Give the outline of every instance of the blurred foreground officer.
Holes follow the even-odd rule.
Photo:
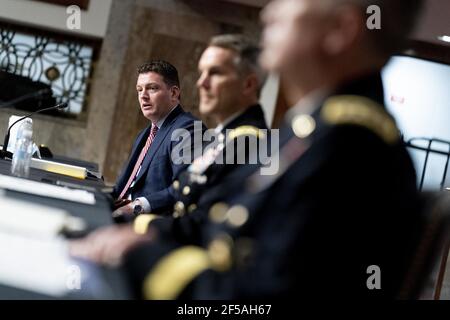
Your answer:
[[[276,175],[264,176],[257,172],[246,180],[224,186],[222,190],[236,189],[234,197],[226,196],[208,209],[209,223],[202,231],[201,245],[142,245],[127,254],[125,265],[137,290],[152,299],[194,298],[206,299],[312,297],[355,298],[395,298],[415,247],[422,223],[419,211],[415,173],[409,157],[401,142],[394,120],[383,107],[383,90],[379,72],[389,57],[405,39],[413,25],[419,8],[419,1],[392,1],[374,0],[369,3],[380,6],[383,18],[380,30],[367,30],[366,25],[368,0],[279,0],[271,3],[264,11],[264,49],[262,61],[268,69],[279,72],[288,89],[287,96],[295,105],[287,114],[285,124],[285,138],[279,154],[280,169]]]
[[[176,159],[172,159],[172,152],[177,141],[172,141],[172,135],[175,130],[183,128],[193,134],[195,118],[191,114],[184,111],[180,104],[180,87],[178,73],[175,67],[166,61],[155,60],[138,67],[138,77],[136,87],[139,102],[142,113],[150,122],[149,126],[140,132],[134,143],[129,159],[117,181],[113,194],[118,208],[113,215],[131,214],[136,209],[142,212],[152,212],[160,214],[170,211],[175,201],[173,190],[171,186],[176,176],[187,167],[187,164],[178,164]]]

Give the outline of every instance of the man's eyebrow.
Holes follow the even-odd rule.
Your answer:
[[[203,71],[211,72],[215,72],[223,70],[222,66],[217,65],[213,65],[213,66],[208,67],[201,70],[199,68],[199,72],[205,72]]]
[[[159,86],[160,84],[156,82],[151,82],[147,83],[137,84],[136,87],[140,87],[155,86]]]

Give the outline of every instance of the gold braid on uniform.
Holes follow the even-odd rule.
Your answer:
[[[265,135],[264,131],[254,126],[246,125],[244,125],[231,130],[230,131],[227,137],[231,140],[241,136],[255,136],[260,139],[265,137]]]
[[[393,144],[397,142],[399,138],[398,130],[395,122],[392,117],[387,114],[382,106],[370,99],[365,97],[353,95],[343,95],[339,96],[333,96],[326,100],[321,111],[322,118],[326,123],[334,125],[349,124],[362,126],[373,132],[388,144]]]
[[[142,214],[138,216],[137,216],[133,224],[133,228],[136,234],[146,234],[149,226],[152,221],[162,217],[152,214]]]
[[[232,264],[231,253],[231,240],[225,235],[221,235],[211,242],[207,250],[201,248],[196,246],[185,246],[173,251],[160,259],[146,277],[143,284],[143,294],[146,299],[165,300],[169,300],[176,299],[187,286],[191,282],[202,273],[210,269],[219,272],[224,272],[230,269]]]

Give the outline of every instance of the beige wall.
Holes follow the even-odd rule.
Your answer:
[[[82,10],[80,15],[81,25],[81,30],[68,30],[66,24],[68,16],[65,6],[57,5],[41,2],[25,0],[0,0],[0,18],[4,20],[8,20],[23,24],[60,31],[68,32],[75,34],[96,37],[105,37],[108,22],[109,12],[111,6],[112,0],[90,0],[89,6],[87,10]]]

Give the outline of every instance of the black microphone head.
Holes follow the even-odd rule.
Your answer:
[[[68,107],[68,103],[66,102],[62,102],[64,103],[61,103],[56,106],[58,110],[64,109]]]
[[[48,88],[44,88],[46,89],[42,89],[40,90],[36,93],[38,97],[39,96],[42,97],[48,94],[52,93],[52,90]]]

